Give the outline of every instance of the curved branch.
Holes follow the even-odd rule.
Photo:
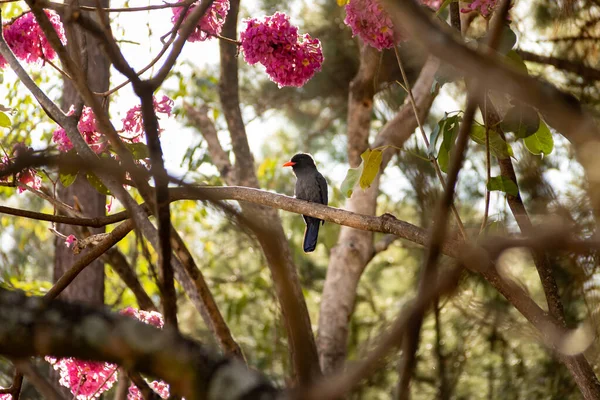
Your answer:
[[[518,49],[517,52],[524,61],[534,62],[534,63],[550,65],[558,69],[573,73],[587,81],[600,81],[600,70],[587,66],[580,62],[549,56],[540,55],[527,51]]]
[[[4,206],[0,206],[0,213],[38,220],[78,226],[84,226],[97,228],[122,221],[129,218],[127,211],[123,211],[105,217],[83,218],[49,214],[12,208]]]
[[[181,188],[171,188],[171,200],[235,200],[252,203],[318,218],[324,220],[362,230],[394,234],[402,238],[424,246],[427,242],[428,234],[426,230],[396,218],[390,214],[385,214],[379,217],[360,214],[340,209],[306,201],[279,194],[257,189],[235,186],[227,187],[189,186]],[[446,240],[442,245],[442,252],[455,258],[458,254],[458,248],[459,240]]]

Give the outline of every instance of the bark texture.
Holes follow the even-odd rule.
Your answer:
[[[69,47],[75,60],[79,60],[81,67],[86,72],[89,88],[100,93],[109,89],[109,61],[103,54],[97,41],[89,34],[82,32],[80,28],[67,24],[66,28],[69,32]],[[73,301],[80,301],[100,305],[104,303],[104,261],[96,260],[83,271],[78,276],[61,294],[61,298]],[[80,208],[89,217],[105,216],[106,196],[96,191],[80,173],[74,183],[66,189],[59,184],[58,195],[61,201]],[[55,244],[54,281],[58,280],[81,255],[74,255],[71,250],[66,247],[63,239],[57,238]],[[64,79],[64,88],[62,102],[62,109],[67,110],[73,105],[82,104],[77,91],[69,79]],[[58,224],[57,230],[66,235],[73,234],[80,238],[80,233],[71,226]],[[98,2],[94,0],[81,0],[80,5],[96,6]],[[91,228],[90,233],[95,234],[104,232],[104,228]],[[109,7],[109,0],[101,0],[102,7]],[[88,15],[92,18],[96,17],[96,13]],[[77,40],[77,45],[73,46],[73,40]]]
[[[283,315],[289,342],[294,378],[299,384],[305,384],[320,376],[319,363],[310,319],[290,249],[277,211],[266,207],[246,203],[241,205],[243,216],[255,225],[263,228],[266,234],[257,235],[273,277],[274,284]],[[259,184],[255,171],[253,154],[250,150],[240,107],[237,58],[236,47],[221,40],[220,45],[221,68],[219,94],[224,114],[231,138],[232,147],[236,163],[232,166],[228,157],[223,157],[223,152],[214,131],[206,128],[202,130],[210,144],[209,151],[227,184],[258,188]],[[239,0],[231,0],[227,19],[223,28],[223,35],[227,37],[237,37],[237,19],[239,11]],[[236,173],[229,173],[233,168]]]
[[[348,335],[348,323],[354,308],[357,286],[361,275],[374,252],[373,233],[361,231],[352,228],[342,227],[338,241],[331,254],[321,301],[318,337],[317,341],[321,367],[324,373],[329,373],[341,367],[345,359]],[[348,155],[351,167],[360,164],[360,154],[370,146],[368,142],[373,99],[373,79],[377,64],[373,62],[373,54],[364,49],[361,55],[361,67],[351,86],[348,115]],[[384,126],[375,139],[373,147],[391,144],[400,147],[414,131],[417,126],[417,120],[407,99],[395,117]],[[430,90],[438,63],[434,60],[428,60],[413,90],[421,118],[428,112],[434,97]],[[357,189],[346,203],[344,208],[350,211],[368,215],[375,215],[379,188],[380,174],[367,191]],[[389,149],[384,153],[383,162],[379,172],[382,172],[392,157],[393,151]]]

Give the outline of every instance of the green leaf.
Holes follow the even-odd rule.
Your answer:
[[[86,177],[91,186],[93,186],[99,193],[107,195],[111,195],[111,192],[104,185],[96,175],[91,172],[87,172]]]
[[[513,196],[518,196],[518,188],[515,182],[509,178],[502,176],[498,176],[494,177],[492,176],[487,184],[487,189],[491,191],[501,191]]]
[[[137,143],[126,143],[125,145],[132,154],[133,158],[137,160],[141,159],[145,159],[150,157],[149,150],[146,144],[139,142]]]
[[[382,162],[382,150],[374,150],[368,149],[361,154],[364,166],[359,181],[360,187],[364,190],[368,189],[371,185],[376,176],[379,171],[380,166]]]
[[[447,120],[447,116],[443,117],[434,128],[430,136],[429,141],[429,147],[427,152],[430,157],[435,157],[436,155],[435,153],[437,142],[440,132],[442,132],[444,128],[444,126]]]
[[[489,135],[489,140],[490,152],[499,159],[503,159],[514,156],[514,153],[511,146],[504,140],[502,138],[497,131],[493,129],[489,129],[488,133]],[[486,138],[485,127],[478,124],[474,124],[471,129],[470,138],[477,143],[485,146],[486,142]]]
[[[440,6],[436,12],[436,16],[440,15],[450,3],[458,0],[444,0],[442,4]],[[340,0],[338,0],[339,3]]]
[[[350,198],[353,192],[354,188],[358,182],[362,173],[364,167],[364,163],[362,161],[358,168],[349,168],[346,176],[340,187],[340,190],[345,197]]]
[[[438,164],[441,170],[445,173],[447,173],[449,158],[449,152],[450,151],[445,148],[441,147],[437,158]]]
[[[13,125],[12,124],[9,116],[4,112],[1,112],[0,110],[0,127],[9,128]]]
[[[537,132],[540,125],[540,118],[536,110],[532,107],[521,103],[517,103],[507,111],[500,125],[501,129],[507,132],[514,132],[518,138],[525,138]]]
[[[62,185],[66,187],[70,186],[75,180],[77,176],[79,169],[75,166],[64,165],[59,167],[59,179]],[[70,154],[76,154],[76,150],[72,150],[67,153]]]
[[[65,172],[61,171],[59,174],[59,179],[61,183],[65,188],[70,186],[76,179],[77,175],[77,171],[73,172]]]
[[[449,157],[450,159],[450,153],[457,137],[459,129],[459,123],[460,119],[458,115],[455,115],[451,117],[447,117],[445,122],[441,129],[443,137],[442,144],[441,144],[437,159],[441,170],[446,173],[447,172]]]
[[[506,59],[507,63],[511,65],[521,72],[525,73],[523,74],[528,74],[528,69],[526,65],[522,59],[519,55],[515,50],[510,50],[506,55]]]
[[[532,154],[537,155],[543,154],[547,156],[552,153],[554,147],[554,143],[552,135],[547,125],[541,120],[538,131],[532,135],[524,139],[523,140],[526,147]]]

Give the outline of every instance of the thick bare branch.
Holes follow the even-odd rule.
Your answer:
[[[191,400],[208,399],[241,399],[250,394],[265,399],[275,398],[277,392],[265,379],[236,360],[216,356],[197,343],[183,337],[172,330],[162,330],[127,317],[86,306],[55,301],[48,303],[37,297],[26,297],[21,293],[0,289],[0,318],[6,322],[0,325],[0,354],[12,357],[23,357],[51,355],[57,357],[71,357],[112,362],[122,365],[126,365],[128,369],[159,378],[170,384],[172,392]]]

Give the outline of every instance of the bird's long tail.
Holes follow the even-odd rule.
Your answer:
[[[304,238],[303,248],[306,253],[314,251],[316,247],[318,237],[320,222],[322,222],[318,219],[308,218],[306,222],[307,226],[305,231]]]

